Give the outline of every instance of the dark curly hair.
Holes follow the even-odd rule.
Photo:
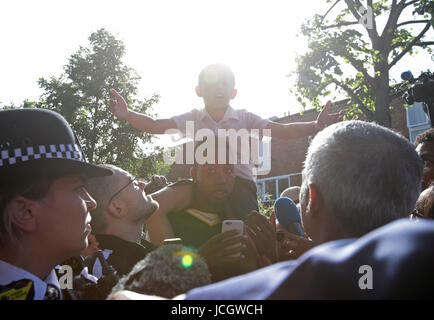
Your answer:
[[[196,253],[181,245],[166,245],[150,253],[142,260],[137,263],[128,275],[124,276],[112,290],[112,294],[121,290],[128,290],[149,295],[155,295],[169,299],[186,292],[194,288],[206,285],[211,283],[211,278],[206,261]],[[189,264],[187,266],[183,260],[187,255]]]
[[[434,141],[434,128],[432,128],[422,133],[417,136],[414,142],[414,146],[417,147],[419,144],[430,141]]]

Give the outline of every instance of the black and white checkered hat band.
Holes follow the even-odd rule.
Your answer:
[[[85,161],[82,152],[80,148],[77,144],[51,144],[49,145],[40,145],[36,147],[32,147],[18,148],[11,150],[0,150],[0,167],[4,167],[11,166],[18,163],[22,163],[30,160],[55,158],[60,159],[68,159],[80,161]]]

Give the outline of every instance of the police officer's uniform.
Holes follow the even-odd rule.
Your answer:
[[[31,273],[23,269],[0,260],[0,300],[60,300],[63,298],[59,282],[54,269],[50,272],[48,276],[43,280]]]
[[[49,175],[55,177],[59,177],[74,173],[82,174],[88,178],[114,174],[111,170],[99,167],[87,162],[80,145],[72,130],[64,118],[52,111],[41,109],[13,109],[0,112],[0,181],[1,187],[6,188],[15,181],[27,181],[27,179],[35,179]],[[54,269],[50,271],[49,275],[43,280],[22,268],[13,265],[4,261],[0,260],[0,300],[39,300],[48,299],[52,300],[66,298],[60,287],[58,278]],[[0,219],[3,219],[4,212],[0,212]]]

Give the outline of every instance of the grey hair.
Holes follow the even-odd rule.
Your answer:
[[[110,197],[117,192],[120,187],[120,173],[119,175],[121,169],[113,165],[103,164],[98,166],[100,167],[113,170],[113,175],[109,176],[100,177],[88,179],[85,184],[85,188],[96,201],[97,202],[97,206],[95,210],[91,211],[92,221],[91,219],[92,233],[95,234],[104,233],[107,227],[106,211]]]
[[[414,148],[408,140],[391,130],[372,123],[354,120],[334,124],[319,132],[310,144],[304,165],[301,203],[306,206],[309,184],[316,184],[325,202],[348,235],[358,237],[396,219],[409,216],[413,209],[420,193],[423,165]]]

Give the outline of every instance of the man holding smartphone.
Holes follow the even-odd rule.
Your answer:
[[[150,239],[153,243],[160,244],[155,240],[153,226],[166,224],[169,230],[165,233],[164,238],[170,238],[177,237],[182,239],[182,244],[196,249],[200,255],[204,257],[208,264],[213,275],[213,281],[220,280],[227,277],[253,270],[257,267],[257,258],[253,244],[247,235],[235,230],[222,232],[222,223],[226,220],[234,220],[227,208],[227,200],[233,189],[235,176],[234,171],[234,165],[228,162],[218,163],[219,148],[225,148],[225,154],[229,157],[228,144],[225,138],[223,142],[216,138],[215,145],[216,150],[215,155],[216,162],[210,161],[200,164],[196,160],[190,171],[192,179],[178,182],[165,188],[176,188],[182,185],[189,185],[193,187],[193,198],[188,208],[174,211],[164,211],[164,204],[167,199],[164,189],[152,195],[155,200],[159,202],[161,208],[156,212],[158,221],[148,223]],[[200,145],[207,142],[207,139],[196,144],[195,152]],[[238,225],[244,223],[238,220]]]

